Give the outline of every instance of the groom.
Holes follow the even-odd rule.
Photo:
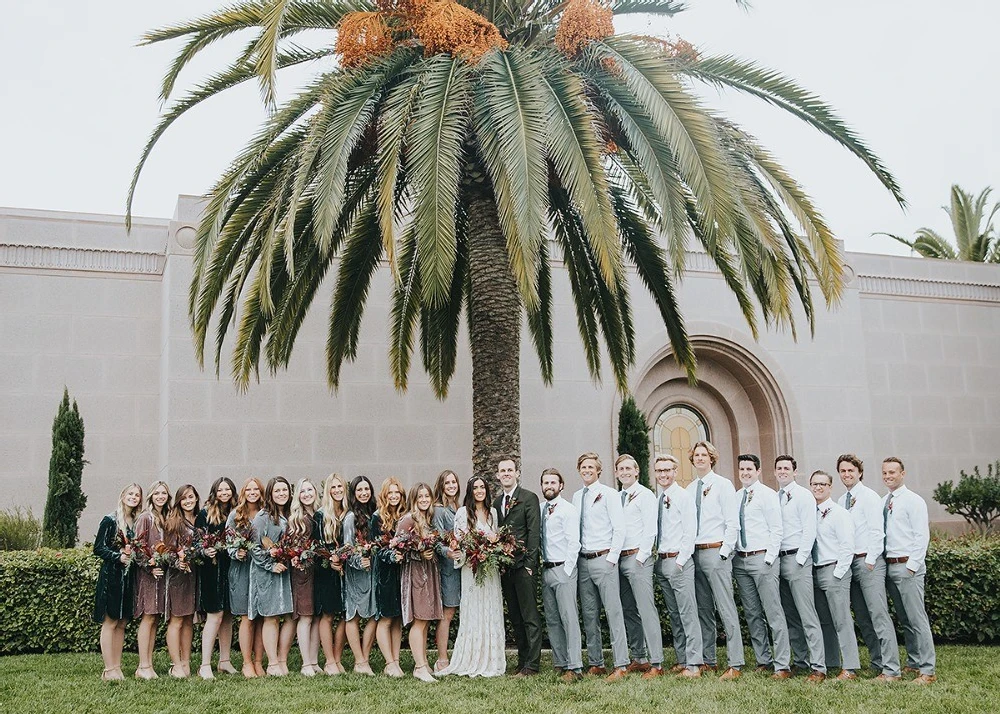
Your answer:
[[[518,649],[517,671],[514,676],[530,676],[538,673],[542,638],[541,618],[537,606],[534,574],[537,569],[540,545],[540,506],[536,494],[519,486],[519,472],[515,460],[507,458],[500,461],[497,466],[497,474],[502,490],[493,504],[497,511],[500,527],[507,527],[518,542],[523,544],[527,550],[501,576],[501,583],[510,621],[513,627]]]

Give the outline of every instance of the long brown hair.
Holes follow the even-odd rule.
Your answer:
[[[245,527],[249,525],[255,515],[262,509],[265,490],[265,486],[258,478],[251,476],[245,482],[239,492],[239,498],[235,510],[234,524],[241,527]],[[254,503],[246,501],[246,492],[248,488],[252,483],[257,485],[259,493],[259,499]]]
[[[427,483],[419,482],[412,487],[409,493],[408,499],[410,506],[410,514],[414,522],[416,532],[422,538],[427,536],[432,532],[431,521],[433,514],[433,492],[431,487]],[[429,508],[426,512],[420,511],[417,505],[418,499],[420,492],[426,490],[429,497],[431,497],[431,504]]]
[[[224,524],[227,520],[228,516],[234,505],[237,495],[237,490],[233,481],[227,477],[219,477],[212,485],[205,502],[205,510],[208,522],[213,525]],[[218,502],[217,493],[219,487],[224,483],[228,484],[231,492],[230,500],[226,503]]]
[[[187,529],[191,522],[188,522],[181,507],[181,503],[189,492],[193,492],[196,498],[196,503],[192,513],[195,515],[199,512],[200,497],[194,486],[190,484],[180,486],[175,493],[174,501],[166,520],[165,535],[171,536],[174,541],[179,541],[186,538]]]
[[[488,523],[493,526],[491,508],[492,498],[492,494],[489,481],[481,476],[474,476],[467,481],[466,492],[463,505],[466,509],[467,527],[471,530],[476,528],[477,516],[477,510],[476,501],[473,492],[476,481],[482,481],[486,491],[486,495],[483,504]]]
[[[285,477],[281,476],[277,476],[271,478],[268,482],[265,491],[262,509],[266,511],[275,525],[280,525],[280,517],[288,518],[290,514],[290,505],[294,495],[292,487]],[[288,487],[289,495],[288,501],[283,505],[276,504],[273,499],[273,493],[275,486],[280,483],[284,483]]]
[[[375,511],[375,497],[374,488],[369,478],[360,474],[351,481],[348,491],[348,499],[351,513],[355,516],[355,539],[370,540],[372,535],[369,531],[370,520]],[[355,493],[360,483],[367,483],[371,496],[367,502],[363,503],[357,500]]]
[[[394,477],[389,477],[383,481],[377,499],[377,512],[382,523],[383,532],[393,533],[400,519],[407,511],[407,498],[406,493],[398,479]],[[388,500],[390,489],[395,484],[400,494],[400,503],[394,507],[390,505]]]
[[[151,485],[147,493],[146,502],[146,510],[152,515],[155,525],[161,532],[165,531],[166,520],[170,512],[171,496],[169,485],[164,481],[158,480]],[[167,498],[163,506],[158,510],[153,503],[153,493],[161,486],[166,490]]]
[[[461,485],[456,473],[450,469],[446,469],[439,474],[436,479],[433,491],[432,498],[434,504],[444,507],[450,506],[457,511],[460,504]],[[445,482],[448,476],[453,476],[459,488],[454,497],[449,498],[444,491]]]

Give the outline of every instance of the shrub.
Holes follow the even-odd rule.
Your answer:
[[[37,549],[41,544],[42,538],[42,527],[30,508],[24,510],[16,506],[12,509],[0,511],[0,551]]]
[[[43,520],[46,544],[59,548],[73,547],[77,543],[79,518],[87,503],[87,498],[81,487],[83,469],[86,463],[84,459],[84,425],[75,400],[70,404],[68,389],[64,389],[64,395],[53,424],[52,450],[49,468],[48,491]]]
[[[1000,518],[1000,459],[993,464],[988,464],[988,473],[986,477],[981,476],[978,465],[974,467],[973,475],[960,470],[960,478],[957,486],[950,480],[939,484],[934,492],[934,499],[944,506],[949,513],[960,515],[976,527],[981,534],[986,535],[991,533],[995,524]]]
[[[953,642],[1000,643],[1000,538],[965,537],[950,539],[932,539],[926,560],[925,601],[934,638]]]
[[[639,483],[650,488],[649,469],[650,450],[649,441],[649,429],[644,416],[637,406],[633,397],[629,396],[623,403],[619,413],[618,434],[618,442],[617,446],[618,454],[631,454],[637,462],[639,467]]]

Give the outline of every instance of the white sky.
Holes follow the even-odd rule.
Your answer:
[[[759,101],[706,94],[706,102],[723,109],[768,145],[804,184],[850,251],[906,253],[908,249],[872,232],[885,231],[908,235],[924,224],[951,234],[943,206],[953,182],[975,193],[996,181],[1000,144],[994,133],[999,118],[1000,8],[994,0],[961,0],[945,3],[922,0],[758,0],[745,12],[732,0],[688,0],[691,9],[672,21],[639,19],[615,21],[618,30],[650,34],[677,33],[709,53],[730,53],[782,71],[832,104],[896,175],[911,206],[904,213],[858,161],[808,127]],[[144,30],[197,16],[223,4],[212,0],[84,0],[36,0],[8,4],[0,28],[0,64],[3,68],[0,123],[0,206],[121,214],[133,167],[158,115],[158,83],[178,45],[138,48],[135,42]],[[140,216],[171,217],[178,194],[204,193],[262,119],[256,87],[245,86],[226,98],[206,103],[175,124],[158,146],[141,179],[134,212]],[[181,78],[182,89],[228,60],[227,47],[219,47]]]

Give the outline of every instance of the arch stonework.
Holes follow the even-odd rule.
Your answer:
[[[695,408],[706,420],[714,443],[720,451],[719,472],[736,480],[736,459],[739,453],[752,452],[760,455],[763,466],[762,480],[774,486],[773,474],[769,466],[779,453],[793,453],[799,439],[796,430],[797,418],[792,395],[779,368],[758,349],[752,339],[727,326],[705,323],[691,323],[690,337],[698,362],[698,384],[690,385],[682,369],[676,365],[670,345],[648,345],[644,353],[650,355],[637,371],[632,390],[638,405],[651,426],[663,410],[675,404],[685,404]]]

